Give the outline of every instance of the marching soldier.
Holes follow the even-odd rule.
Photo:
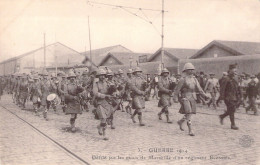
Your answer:
[[[111,128],[113,129],[113,118],[114,108],[111,102],[111,100],[115,97],[109,94],[109,91],[113,90],[111,89],[109,89],[109,85],[107,81],[105,79],[106,73],[107,72],[102,69],[100,69],[97,75],[100,81],[94,82],[93,87],[93,92],[96,99],[97,108],[96,111],[100,120],[100,124],[97,126],[99,135],[103,135],[104,140],[108,140],[108,138],[106,135],[106,130],[107,124],[111,124]],[[112,92],[115,91],[115,87]]]
[[[78,84],[77,84],[76,80],[76,76],[75,73],[71,72],[70,72],[67,78],[68,78],[69,82],[68,81],[66,89],[67,91],[65,94],[65,105],[66,103],[65,113],[66,115],[69,114],[71,115],[70,121],[71,127],[71,131],[74,132],[76,131],[75,124],[75,122],[77,118],[77,114],[82,114],[82,111],[80,107],[80,99],[81,101],[80,93],[83,92],[84,88]]]
[[[216,108],[216,95],[219,90],[219,84],[217,79],[213,77],[216,75],[213,73],[208,74],[210,75],[210,77],[206,83],[204,90],[205,92],[209,92],[211,96],[211,99],[208,104],[208,106],[209,108],[211,103],[212,103],[215,110]]]
[[[82,74],[81,81],[80,83],[84,89],[84,90],[81,95],[82,95],[81,106],[82,109],[87,111],[87,112],[89,111],[88,107],[89,109],[90,92],[88,88],[88,84],[89,78],[87,75],[88,75],[88,72],[87,71],[83,71]]]
[[[43,78],[41,82],[39,91],[41,99],[41,106],[43,109],[43,115],[45,120],[48,120],[47,114],[50,107],[50,103],[51,104],[48,100],[47,102],[47,96],[52,93],[50,93],[51,89],[51,82],[48,78],[48,73],[45,69],[42,74],[41,74]]]
[[[155,74],[154,79],[153,77],[152,87],[154,92],[152,98],[156,97],[157,100],[159,100],[158,95],[158,84],[159,74]]]
[[[134,75],[133,79],[130,83],[130,88],[133,95],[132,96],[133,101],[132,104],[132,108],[135,109],[135,110],[132,116],[131,114],[131,118],[133,122],[133,123],[137,123],[136,122],[134,118],[136,114],[138,114],[139,124],[141,126],[145,126],[145,125],[142,120],[142,109],[146,108],[145,107],[145,98],[146,92],[150,91],[148,90],[150,89],[146,88],[146,82],[144,78],[142,76],[142,70],[138,67],[136,67],[133,73]]]
[[[223,114],[219,116],[221,125],[223,125],[223,121],[226,116],[228,116],[230,117],[231,125],[231,129],[236,130],[240,129],[235,125],[235,119],[234,114],[238,105],[240,102],[241,96],[239,88],[238,83],[235,79],[235,74],[236,76],[237,72],[236,64],[231,64],[233,65],[229,65],[228,76],[223,82],[223,87],[221,91],[220,92],[220,97],[225,103],[227,107],[227,111]]]
[[[25,103],[28,97],[29,89],[29,85],[27,80],[27,76],[25,75],[24,75],[20,78],[22,79],[19,87],[19,97],[20,103],[23,109],[24,107],[25,109]]]
[[[247,108],[246,106],[246,113],[250,110],[254,111],[254,115],[258,115],[256,104],[256,100],[258,93],[257,84],[255,80],[255,75],[252,75],[251,78],[252,79],[251,82],[248,83],[248,86],[246,91],[249,101],[248,99],[249,104]]]
[[[227,72],[223,72],[223,75],[219,80],[220,92],[222,89],[224,79],[227,77],[227,74],[228,76]],[[222,101],[220,99],[220,95],[217,101],[216,100],[216,105],[219,106],[219,102]]]
[[[117,76],[115,80],[117,85],[118,95],[119,98],[123,97],[123,96],[125,89],[125,85],[126,81],[123,75],[123,73],[124,73],[122,69],[119,69],[117,74],[116,74]],[[122,103],[121,103],[118,108],[118,110],[122,110],[122,112],[126,112],[124,111],[124,107]],[[121,99],[116,100],[119,102],[120,100]]]
[[[160,77],[158,82],[159,94],[160,99],[159,102],[160,107],[162,107],[162,109],[158,114],[159,120],[162,120],[162,114],[165,113],[167,121],[167,123],[172,123],[169,118],[169,114],[168,107],[171,106],[171,96],[173,92],[174,86],[174,85],[170,78],[169,77],[170,72],[165,68],[164,68],[161,73],[161,77]]]
[[[131,93],[130,84],[133,78],[132,74],[133,70],[131,69],[129,69],[127,73],[127,78],[125,88],[125,99],[128,103],[128,105],[124,108],[126,108],[126,112],[130,114],[131,116],[132,114],[132,100]]]
[[[66,108],[65,99],[65,95],[67,92],[66,88],[67,86],[67,77],[65,73],[62,73],[62,79],[59,83],[58,89],[59,95],[61,99],[61,103],[64,114],[65,112],[65,106]]]
[[[206,98],[208,98],[204,92],[199,84],[198,80],[193,75],[195,68],[192,63],[187,63],[184,65],[183,72],[184,76],[180,79],[174,91],[174,100],[177,104],[178,100],[177,101],[178,97],[181,104],[181,109],[180,107],[179,113],[184,114],[183,118],[177,122],[180,127],[180,130],[184,131],[182,126],[185,121],[187,121],[187,125],[189,130],[189,135],[191,136],[195,136],[192,130],[191,116],[192,114],[196,114],[196,90]],[[180,98],[179,96],[180,93]]]
[[[34,81],[31,88],[30,92],[33,104],[33,106],[35,113],[38,117],[39,113],[38,115],[38,109],[39,109],[41,104],[40,95],[39,88],[40,90],[40,85],[39,78],[38,76],[34,76],[33,79]]]
[[[51,85],[50,90],[51,95],[53,93],[57,95],[58,95],[58,91],[59,81],[54,72],[51,76],[51,82],[50,80]],[[57,108],[56,105],[52,104],[51,105],[55,113],[57,112]]]

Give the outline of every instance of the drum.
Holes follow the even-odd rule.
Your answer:
[[[54,93],[51,94],[47,96],[47,101],[51,102],[51,104],[56,106],[60,104],[61,103],[61,99],[58,97],[59,96]]]

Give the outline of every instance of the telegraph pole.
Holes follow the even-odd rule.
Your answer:
[[[45,37],[45,32],[44,34],[44,69],[46,69],[46,50]]]
[[[164,65],[163,61],[164,53],[164,0],[162,0],[162,28],[161,41],[162,39],[161,44],[161,69],[163,69]]]
[[[89,16],[88,17],[88,24],[89,34],[89,38],[90,52],[90,61],[91,65],[90,66],[90,70],[92,70],[92,59],[91,46],[91,36],[90,29]]]

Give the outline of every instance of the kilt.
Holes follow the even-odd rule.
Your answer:
[[[159,101],[158,106],[159,107],[171,106],[171,97],[167,94],[162,94]]]
[[[143,96],[135,95],[133,98],[132,104],[132,108],[135,109],[144,109],[145,107],[145,98]]]
[[[111,117],[111,114],[112,116],[114,112],[114,108],[109,104],[99,104],[97,107],[96,111],[99,118],[100,119],[106,119],[110,117]]]
[[[74,100],[72,100],[66,103],[67,105],[67,107],[65,109],[65,114],[82,114],[82,111],[80,107],[80,103]]]
[[[181,102],[181,106],[179,112],[179,113],[184,114],[196,114],[196,103],[195,99],[191,98],[190,99],[182,98],[180,104]]]
[[[23,100],[27,99],[28,95],[28,92],[22,91],[21,90],[19,97],[22,101]]]

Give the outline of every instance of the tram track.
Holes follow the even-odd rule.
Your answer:
[[[76,159],[82,163],[86,165],[90,165],[90,163],[89,163],[85,160],[69,149],[64,146],[60,143],[55,140],[43,132],[27,121],[4,106],[2,105],[0,105],[0,107],[1,107],[11,114],[13,115],[19,119],[23,122],[30,126],[32,128],[37,132],[39,133],[53,143],[63,150],[64,152],[68,153],[68,154]]]

